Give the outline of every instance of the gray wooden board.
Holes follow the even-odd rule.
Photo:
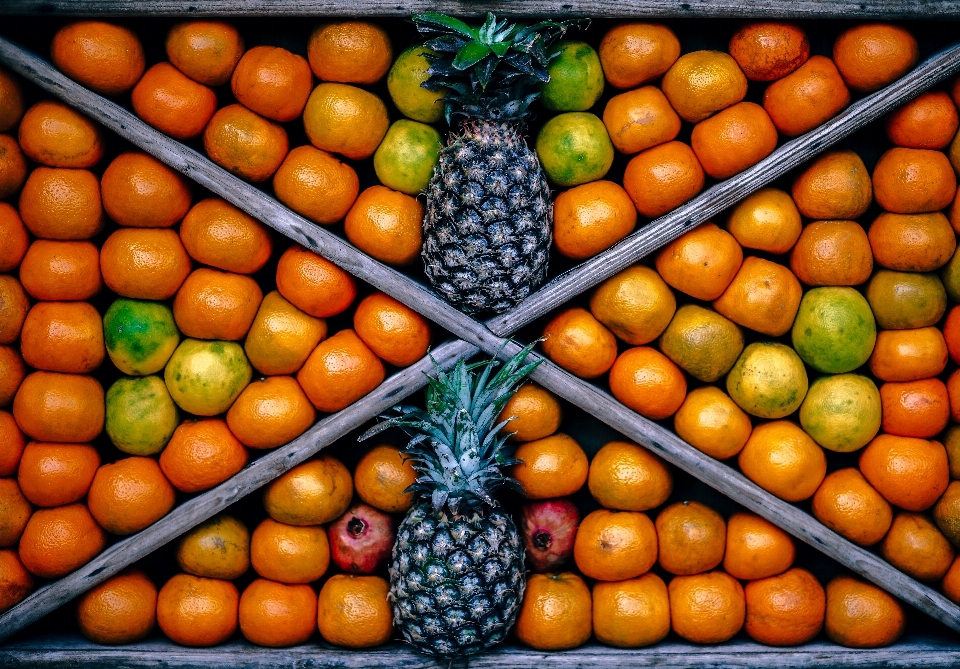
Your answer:
[[[615,0],[501,0],[490,2],[467,0],[353,0],[346,2],[330,0],[1,0],[0,13],[14,14],[119,16],[124,14],[190,16],[218,15],[277,16],[407,16],[416,11],[439,11],[462,16],[480,16],[488,10],[506,16],[535,16],[542,17],[587,16],[597,18],[667,18],[686,17],[807,18],[899,19],[910,18],[960,18],[960,0],[633,0],[626,2]]]

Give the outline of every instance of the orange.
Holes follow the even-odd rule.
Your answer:
[[[745,598],[742,586],[731,576],[723,572],[715,571],[702,574],[674,577],[668,587],[671,610],[672,629],[683,639],[696,643],[710,644],[723,642],[734,636],[743,627],[745,616]]]
[[[631,154],[674,139],[680,134],[681,120],[660,89],[654,86],[645,86],[612,97],[605,105],[603,113],[603,121],[614,147],[622,153]]]
[[[636,347],[624,351],[616,360],[610,372],[609,382],[612,393],[621,402],[641,415],[654,420],[659,420],[673,415],[679,408],[685,399],[687,386],[684,374],[672,361],[655,349],[648,347]]]
[[[793,247],[800,235],[802,226],[799,212],[791,197],[784,191],[773,188],[764,188],[754,193],[735,206],[727,222],[727,229],[741,246],[777,254],[785,253]]]
[[[638,578],[619,582],[597,582],[592,590],[593,629],[596,639],[602,643],[619,647],[635,648],[654,644],[666,637],[670,630],[670,611],[667,586],[660,577],[651,572]]]
[[[663,248],[656,257],[656,269],[664,280],[673,287],[699,300],[714,300],[722,294],[739,270],[743,259],[742,250],[732,235],[712,223],[707,222],[683,235]]]
[[[943,91],[928,91],[918,96],[895,110],[888,115],[885,122],[885,128],[888,139],[895,145],[908,148],[941,150],[948,146],[956,133],[960,122],[957,109],[949,94]]]
[[[588,577],[604,581],[619,581],[639,576],[650,570],[657,560],[658,548],[657,533],[653,523],[646,514],[638,512],[601,510],[592,511],[580,522],[574,545],[574,559],[579,570]]]
[[[739,270],[722,295],[712,303],[716,311],[738,324],[768,335],[779,336],[790,330],[797,312],[802,294],[802,288],[793,273],[783,266],[758,257],[748,257],[743,262]]]
[[[330,552],[326,529],[318,525],[302,526],[287,525],[268,518],[261,522],[253,533],[251,541],[251,561],[254,568],[260,576],[284,583],[299,584],[314,582],[322,577],[328,569],[330,560]]]
[[[578,491],[587,480],[589,467],[587,457],[581,446],[573,438],[561,433],[522,444],[515,450],[514,457],[522,462],[511,469],[511,474],[520,484],[526,497],[530,499],[543,499],[570,495]]]
[[[31,442],[24,450],[18,469],[17,480],[24,495],[30,502],[40,507],[60,506],[81,500],[87,493],[100,463],[100,457],[96,449],[88,444],[65,444],[38,442]]]
[[[327,322],[302,312],[281,296],[278,291],[273,291],[264,296],[244,343],[244,348],[251,364],[262,374],[291,374],[297,372],[318,343],[327,335]]]
[[[187,21],[175,24],[167,35],[165,43],[166,54],[171,63],[186,75],[198,82],[210,86],[219,86],[227,82],[244,52],[244,41],[238,30],[231,24],[220,21]]]
[[[160,455],[159,464],[170,483],[181,492],[191,493],[208,489],[226,480],[241,470],[248,460],[248,452],[232,433],[222,419],[206,419],[194,421],[184,421],[174,432],[170,440]]]
[[[946,368],[948,349],[943,335],[935,326],[908,330],[886,330],[878,332],[877,340],[870,361],[870,371],[876,378],[886,381],[907,382],[937,376]]]
[[[226,418],[230,429],[245,446],[258,449],[273,448],[291,441],[307,430],[315,421],[315,410],[295,379],[289,376],[274,376],[256,380],[246,387],[229,409]]]
[[[0,519],[0,547],[15,546],[20,538],[32,515],[32,508],[29,502],[22,492],[17,482],[12,479],[0,479]]]
[[[352,205],[344,221],[344,230],[348,240],[358,248],[376,259],[388,264],[400,266],[407,265],[419,259],[422,239],[423,206],[416,198],[380,185],[374,185],[363,191]]]
[[[341,331],[320,343],[310,355],[298,373],[296,378],[318,411],[332,413],[345,408],[377,387],[384,379],[386,370],[380,360],[357,335],[355,331],[347,329]]]
[[[26,228],[16,209],[6,202],[0,202],[0,235],[5,240],[3,245],[0,249],[0,272],[8,272],[17,269],[28,250],[30,243]]]
[[[373,293],[359,303],[354,314],[353,323],[357,336],[382,360],[393,365],[404,367],[412,364],[425,356],[430,343],[430,326],[424,318],[400,302],[382,293]]]
[[[592,601],[591,592],[580,576],[570,572],[555,574],[533,574],[527,581],[525,594],[515,628],[516,637],[524,644],[538,650],[553,651],[570,649],[582,645],[590,638],[592,626]]]
[[[398,448],[386,445],[380,445],[369,450],[361,459],[354,472],[354,485],[358,496],[366,503],[380,510],[392,513],[401,513],[407,511],[413,504],[413,494],[406,491],[415,482],[417,475],[409,458]]]
[[[674,429],[680,437],[701,451],[717,459],[724,460],[738,454],[748,440],[752,427],[750,417],[723,391],[713,386],[704,386],[690,392],[674,416]]]
[[[156,623],[157,589],[151,580],[139,569],[129,568],[96,586],[81,596],[77,608],[77,623],[84,636],[97,644],[126,644],[141,640],[150,634]]]
[[[873,254],[878,264],[889,269],[904,271],[929,272],[940,268],[950,260],[956,249],[956,235],[945,215],[939,212],[923,214],[897,214],[884,212],[874,220],[869,229],[869,239]]]
[[[943,437],[943,442],[948,455],[948,459],[951,479],[960,479],[960,426],[950,426],[945,433]]]
[[[154,300],[164,300],[174,296],[190,272],[191,262],[176,232],[168,229],[152,229],[120,228],[112,233],[103,244],[100,254],[100,265],[104,282],[111,290],[125,297]]]
[[[14,346],[0,346],[0,406],[7,406],[12,402],[18,389],[26,375],[26,370],[24,362],[20,354]]]
[[[38,239],[33,242],[27,250],[20,268],[20,279],[26,292],[36,299],[55,301],[86,300],[99,293],[103,285],[100,268],[99,249],[93,243],[86,241],[59,241]]]
[[[231,516],[219,514],[201,523],[183,535],[178,541],[176,553],[177,563],[183,571],[193,575],[207,578],[238,579],[246,573],[250,566],[250,534],[245,525]]]
[[[279,200],[298,213],[317,223],[327,225],[342,221],[356,200],[359,189],[359,181],[354,168],[330,154],[310,146],[301,146],[291,150],[275,174],[273,182],[274,192]]]
[[[910,511],[921,511],[933,505],[947,487],[949,480],[949,467],[945,449],[939,442],[882,434],[873,439],[869,445],[862,451],[859,462],[860,470],[871,484],[890,503]]]
[[[738,457],[738,463],[742,472],[756,484],[786,501],[797,502],[811,497],[820,485],[826,473],[826,459],[822,449],[797,424],[784,420],[778,420],[756,426]]]
[[[112,161],[103,174],[101,185],[104,208],[109,216],[121,226],[149,228],[163,228],[172,226],[181,220],[190,208],[191,192],[186,179],[153,157],[140,152],[128,152],[120,155]]]
[[[955,559],[950,568],[941,581],[941,588],[944,594],[952,601],[956,604],[960,599],[960,560]],[[2,560],[3,551],[0,551],[0,560]],[[2,604],[0,604],[0,610],[4,610]]]
[[[127,91],[135,85],[143,73],[145,65],[143,49],[135,33],[124,27],[101,21],[86,20],[73,22],[59,29],[53,38],[50,50],[53,63],[69,77],[101,94],[115,96]]]
[[[521,442],[535,441],[554,434],[561,425],[563,414],[559,399],[551,392],[529,381],[521,386],[504,405],[497,422],[510,419],[505,429],[510,435],[510,441]]]
[[[752,22],[739,29],[731,38],[728,49],[748,79],[755,81],[773,81],[789,74],[806,62],[810,54],[810,46],[808,38],[804,30],[795,24],[782,22]]]
[[[348,84],[336,83],[321,83],[311,92],[303,113],[304,126],[310,142],[319,149],[357,160],[368,158],[374,153],[385,135],[389,125],[387,110],[381,98],[372,93]]]
[[[792,188],[792,196],[800,213],[809,218],[816,219],[855,219],[865,213],[872,201],[873,191],[869,174],[860,156],[849,149],[826,153],[810,164],[794,182]]]
[[[814,55],[795,71],[768,86],[764,94],[763,105],[778,131],[790,137],[802,134],[816,127],[834,116],[850,103],[850,94],[834,62],[824,56]]]
[[[629,344],[636,345],[646,344],[657,338],[669,324],[676,310],[676,300],[671,290],[656,271],[644,265],[634,265],[606,280],[594,291],[590,299],[590,310],[594,317],[613,332],[618,337]]]
[[[804,569],[794,568],[782,574],[750,582],[745,586],[746,613],[745,630],[751,638],[762,643],[777,646],[797,645],[813,640],[823,627],[826,607],[826,595],[824,589],[813,575]]]
[[[872,92],[892,82],[907,72],[918,60],[918,42],[907,29],[891,23],[868,23],[849,28],[838,36],[833,48],[833,57],[846,83],[852,88],[860,92]]]
[[[722,516],[708,506],[695,501],[684,501],[672,504],[661,511],[657,516],[656,525],[658,541],[660,566],[669,573],[679,575],[691,575],[708,571],[718,566],[723,560],[726,541],[726,525]]]
[[[32,576],[24,567],[15,550],[9,549],[0,551],[0,613],[3,613],[24,599],[33,589],[34,583]]]
[[[948,158],[940,151],[896,147],[888,150],[881,156],[874,169],[873,178],[874,195],[878,204],[889,212],[909,214],[933,212],[947,207],[953,200],[957,190],[956,176]]]
[[[340,461],[330,456],[323,455],[315,459],[297,466],[280,476],[267,486],[263,494],[264,507],[271,518],[280,523],[300,526],[327,523],[339,517],[347,508],[352,498],[353,488],[350,473]]]
[[[102,129],[88,118],[60,103],[49,101],[42,101],[33,105],[24,115],[19,127],[19,142],[24,154],[36,162],[52,167],[69,168],[91,168],[103,157],[104,150]]]
[[[867,481],[858,469],[850,467],[832,472],[825,478],[812,499],[812,509],[815,516],[828,527],[856,544],[863,546],[870,546],[880,541],[889,529],[893,516],[891,506]]]
[[[40,238],[66,240],[88,239],[101,231],[104,224],[100,185],[96,176],[89,170],[39,167],[32,171],[20,193],[19,206],[20,214],[25,225],[33,235]]]
[[[882,429],[889,434],[906,437],[930,438],[941,432],[946,426],[950,418],[950,403],[946,386],[941,380],[933,378],[906,382],[888,382],[880,386],[880,394],[882,405]]]
[[[155,459],[144,457],[128,457],[100,467],[95,475],[88,494],[90,511],[101,527],[114,534],[126,535],[138,532],[162,517],[174,507],[175,491],[163,474]]]
[[[662,90],[680,117],[689,122],[696,123],[705,119],[718,111],[740,102],[747,93],[747,80],[734,59],[724,52],[704,50],[686,53],[679,58],[664,75],[661,84]]]
[[[244,590],[239,602],[239,624],[241,632],[248,641],[265,647],[284,647],[308,642],[314,631],[314,621],[317,616],[317,595],[311,587],[304,585],[286,585],[258,578]]]
[[[25,438],[12,415],[6,411],[0,411],[0,476],[6,477],[16,473],[26,442]]]
[[[378,576],[361,576],[337,574],[326,581],[319,594],[317,619],[320,635],[330,644],[352,648],[368,648],[384,644],[393,636],[392,613],[387,597],[389,586],[386,580]]]
[[[382,79],[390,67],[393,60],[393,51],[388,33],[378,25],[364,21],[342,21],[322,24],[313,29],[306,48],[310,65],[317,77],[324,81],[348,83],[372,84]]]
[[[166,636],[176,643],[187,646],[213,646],[224,642],[232,636],[238,625],[239,594],[235,585],[229,581],[205,578],[184,574],[176,574],[160,590],[157,602],[157,623]]]
[[[24,104],[22,90],[18,78],[6,69],[0,69],[0,132],[5,132],[15,127],[20,120],[24,112]]]
[[[827,604],[824,627],[827,635],[834,642],[848,647],[861,648],[873,648],[889,645],[898,639],[905,629],[906,618],[902,607],[895,598],[878,587],[860,580],[845,576],[837,576],[826,585]]]
[[[80,443],[93,441],[103,430],[105,412],[103,388],[97,380],[90,376],[36,371],[27,376],[21,384],[13,403],[13,413],[21,430],[34,439],[41,441]]]
[[[852,286],[864,283],[872,273],[874,259],[867,234],[858,222],[844,220],[814,221],[805,227],[790,255],[790,267],[798,279],[810,286]]]
[[[949,400],[951,417],[955,423],[960,416],[960,374],[955,370],[948,379],[947,384],[947,388]]]
[[[106,540],[104,533],[94,520],[86,506],[82,502],[69,505],[37,510],[30,518],[19,542],[19,556],[25,567],[33,574],[42,578],[56,578],[65,575],[90,561],[95,556],[103,550]]]
[[[932,515],[935,523],[941,531],[955,547],[960,541],[960,493],[960,481],[953,481],[934,507]]]
[[[312,86],[312,75],[306,59],[283,48],[263,45],[254,47],[245,52],[236,66],[231,77],[231,89],[237,100],[251,110],[269,119],[282,122],[291,121],[299,117],[304,108]]]
[[[938,323],[946,311],[947,297],[944,285],[936,274],[928,273],[898,272],[887,270],[880,270],[875,273],[867,285],[866,296],[879,328],[886,329],[910,329],[930,326]],[[949,318],[944,330],[949,330]],[[945,337],[949,341],[951,336],[945,332]]]
[[[27,177],[27,163],[16,139],[8,135],[0,135],[0,198],[6,198],[16,193],[24,183]]]
[[[691,135],[691,145],[705,172],[716,179],[727,178],[755,164],[767,156],[776,148],[778,134],[767,113],[762,107],[752,102],[739,102],[696,124]]]
[[[356,295],[356,285],[354,279],[346,272],[324,258],[301,247],[294,245],[287,249],[279,260],[276,279],[277,288],[283,297],[311,316],[326,318],[341,313],[349,307]]]
[[[735,363],[743,349],[743,334],[738,326],[714,311],[692,304],[686,304],[679,308],[670,324],[659,339],[659,348],[669,358],[696,379],[707,382],[713,382],[725,375]]]
[[[595,454],[590,464],[588,479],[588,487],[595,500],[605,508],[628,511],[645,511],[659,506],[665,502],[673,490],[673,479],[669,466],[654,454],[632,443],[621,441],[614,441],[606,444]]]
[[[20,283],[16,278],[8,275],[0,275],[0,344],[10,344],[15,342],[18,338],[30,307],[29,300]]]
[[[260,270],[270,258],[273,246],[270,231],[262,224],[227,202],[218,198],[207,198],[194,205],[185,215],[179,229],[181,240],[187,252],[194,261],[221,269],[242,274],[251,274]]]
[[[599,180],[572,188],[562,192],[554,199],[554,244],[562,255],[577,260],[586,259],[608,248],[632,232],[636,225],[636,210],[626,192],[618,185],[610,181]]]
[[[955,558],[955,551],[951,544],[935,525],[923,514],[902,512],[898,514],[894,519],[890,529],[880,545],[880,552],[891,564],[915,579],[926,582],[932,582],[941,579],[947,572]]]
[[[705,182],[704,171],[692,149],[687,144],[677,141],[671,141],[642,151],[633,157],[627,165],[623,179],[624,187],[640,214],[652,218],[668,212],[691,199],[702,190]]]
[[[258,283],[248,276],[199,267],[191,273],[182,284],[173,302],[173,312],[178,327],[182,333],[188,337],[231,341],[243,339],[250,329],[263,297]]]
[[[278,124],[262,117],[239,104],[232,104],[219,109],[210,120],[203,133],[204,149],[211,160],[240,178],[254,182],[261,182],[269,179],[280,166],[288,152],[289,142],[286,131]]]
[[[783,572],[790,568],[794,560],[796,551],[793,539],[785,532],[762,517],[746,512],[738,512],[731,515],[727,522],[726,544],[723,565],[723,569],[736,578],[746,580],[767,578]]]
[[[87,302],[38,302],[28,313],[21,332],[21,352],[26,363],[34,368],[49,371],[82,374],[91,372],[100,366],[106,355],[101,317],[95,308]]]
[[[681,50],[679,40],[670,28],[662,24],[634,22],[617,25],[609,30],[602,39],[599,46],[599,57],[606,80],[614,87],[622,89],[630,89],[657,78],[668,70],[679,57]]]
[[[132,91],[132,106],[137,115],[150,125],[179,140],[191,139],[201,134],[217,108],[217,98],[213,90],[191,79],[168,62],[160,62],[148,69]]]
[[[581,378],[596,378],[608,371],[614,363],[617,355],[616,337],[589,312],[578,307],[559,312],[545,327],[543,333],[543,350],[554,363]]]

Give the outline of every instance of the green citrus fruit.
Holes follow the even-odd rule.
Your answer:
[[[209,340],[186,339],[176,349],[165,369],[164,378],[171,396],[180,408],[192,414],[203,416],[212,416],[225,412],[248,384],[252,376],[252,370],[241,345],[236,342]]]
[[[392,124],[374,155],[373,164],[378,178],[384,186],[414,196],[425,189],[438,160],[440,151],[443,145],[441,136],[432,126],[405,119],[401,119]]]
[[[728,394],[744,411],[758,417],[774,419],[786,416],[794,412],[802,403],[808,388],[808,378],[803,363],[794,350],[787,346],[773,342],[755,342],[745,348],[728,375],[726,383]]]
[[[424,46],[412,46],[401,53],[394,62],[388,74],[387,85],[389,93],[396,107],[407,117],[425,123],[433,123],[442,119],[444,114],[444,106],[440,99],[445,95],[443,91],[429,91],[420,85],[428,79],[427,71],[431,64],[423,55],[434,53]]]
[[[888,270],[880,270],[874,274],[867,287],[866,295],[880,328],[886,329],[910,329],[926,327],[936,324],[946,311],[947,295],[943,284],[937,274],[929,273],[899,272]]]
[[[103,319],[104,336],[107,352],[114,365],[123,373],[133,375],[148,375],[161,371],[180,341],[180,337],[171,308],[164,303],[121,298],[114,301],[107,310]]]
[[[940,277],[949,298],[954,302],[960,302],[960,253],[955,253],[951,259],[940,271]]]
[[[676,364],[701,381],[713,382],[728,372],[743,350],[744,342],[740,328],[731,321],[714,311],[690,304],[679,307],[659,341],[661,351]]]
[[[942,442],[947,453],[951,479],[960,479],[960,426],[956,425],[951,425],[945,432],[942,438]]]
[[[839,374],[819,378],[811,384],[799,413],[799,420],[804,430],[821,446],[832,451],[847,452],[858,450],[870,442],[880,429],[882,414],[880,394],[874,382],[867,377],[855,374]]]
[[[105,393],[105,429],[112,442],[119,450],[133,455],[144,456],[153,455],[163,450],[179,423],[179,414],[163,380],[158,376],[124,377],[115,381]]]
[[[598,54],[587,42],[575,41],[560,41],[550,49],[550,54],[557,54],[546,67],[550,78],[549,82],[540,86],[542,103],[547,109],[555,111],[586,111],[594,105],[604,90],[604,75]]]
[[[601,120],[595,114],[584,112],[569,112],[552,117],[541,129],[536,139],[536,151],[548,178],[559,186],[573,186],[597,180],[605,176],[613,163],[614,149],[606,129]]]
[[[866,299],[855,289],[848,287],[818,287],[807,292],[802,299],[792,329],[792,344],[803,361],[819,371],[829,373],[842,373],[852,371],[867,362],[874,348],[877,332],[873,313]]]

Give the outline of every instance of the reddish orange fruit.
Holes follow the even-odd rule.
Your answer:
[[[99,293],[103,286],[100,265],[99,249],[93,243],[86,241],[60,241],[37,239],[29,247],[20,266],[20,279],[26,292],[37,300],[60,301],[87,300]]]
[[[890,503],[910,511],[922,511],[932,506],[944,491],[949,483],[949,469],[946,451],[940,443],[922,439],[880,434],[862,451],[859,462],[860,470],[871,484]]]
[[[261,182],[270,178],[277,170],[288,153],[289,141],[285,129],[277,123],[262,117],[240,104],[233,104],[219,109],[210,120],[203,133],[204,149],[211,160],[235,175],[252,182]]]
[[[90,511],[101,527],[114,534],[127,535],[143,529],[165,515],[175,504],[175,492],[155,460],[147,457],[128,457],[100,467],[95,475],[88,494]]]
[[[20,124],[18,138],[22,151],[34,161],[51,167],[72,168],[90,168],[98,163],[104,152],[102,129],[91,120],[63,104],[50,101],[42,101],[33,105],[24,116]]]
[[[960,118],[955,105],[949,94],[943,91],[928,91],[911,100],[888,115],[885,122],[885,128],[888,138],[894,145],[908,148],[940,150],[949,145],[960,125]]]
[[[349,274],[324,258],[301,247],[295,245],[286,250],[278,262],[276,281],[280,294],[297,307],[312,316],[326,318],[340,313],[348,308],[356,296],[356,283]]]
[[[798,26],[792,23],[770,22],[757,22],[748,24],[736,32],[730,40],[728,50],[748,78],[753,81],[771,81],[782,78],[797,69],[809,58],[810,46],[806,33]]]
[[[815,55],[793,72],[769,85],[764,94],[763,105],[778,131],[788,136],[796,136],[814,128],[835,115],[850,103],[850,93],[833,61],[823,56]]]
[[[238,101],[250,109],[270,119],[282,122],[292,121],[301,115],[312,87],[312,73],[306,59],[283,48],[263,45],[254,47],[245,52],[234,70],[231,80],[231,89]]]
[[[701,300],[714,300],[722,294],[739,270],[743,259],[742,249],[731,234],[712,223],[708,222],[686,233],[663,248],[656,258],[656,268],[664,281],[679,290]]]
[[[148,69],[134,88],[132,94],[132,104],[135,112],[148,124],[177,139],[188,140],[201,134],[217,108],[217,101],[215,91],[188,77],[170,63],[160,62]]]
[[[332,413],[345,408],[377,387],[385,378],[385,368],[380,360],[357,335],[355,331],[347,329],[339,332],[318,345],[297,374],[297,379],[310,400],[319,411]]]
[[[130,568],[89,590],[81,597],[77,609],[77,621],[81,631],[88,639],[100,644],[129,644],[144,638],[152,631],[156,623],[157,588],[141,570]]]
[[[248,460],[248,452],[222,419],[207,419],[195,421],[184,421],[174,432],[170,440],[160,455],[159,464],[170,483],[180,491],[190,493],[208,489],[226,480],[241,470]]]
[[[17,479],[24,496],[35,505],[43,507],[59,506],[79,501],[86,495],[100,463],[100,457],[96,449],[88,444],[62,444],[39,442],[32,442],[24,449],[17,475]]]
[[[58,578],[85,564],[103,550],[106,542],[105,535],[84,504],[77,503],[69,505],[38,510],[32,515],[20,539],[19,556],[26,568],[33,574],[42,578]]]
[[[678,58],[681,52],[680,43],[673,31],[663,24],[635,22],[621,24],[610,29],[604,36],[599,46],[599,56],[606,80],[614,87],[622,89],[630,89],[657,78],[666,72]]]
[[[933,377],[909,382],[888,382],[880,386],[880,394],[882,406],[882,429],[889,434],[907,437],[929,438],[941,432],[946,426],[950,418],[950,404],[947,388],[943,382]]]
[[[244,41],[238,30],[231,24],[219,21],[188,21],[175,24],[167,35],[165,44],[167,57],[176,68],[197,82],[210,86],[218,86],[226,83],[244,52]]]
[[[616,337],[589,312],[581,308],[572,308],[561,312],[548,323],[543,332],[544,340],[542,345],[545,353],[553,362],[581,378],[596,378],[607,372],[614,363],[617,353]]]
[[[174,642],[186,646],[213,646],[224,642],[232,636],[238,625],[239,592],[231,581],[203,578],[186,574],[176,574],[160,590],[157,602],[157,622],[162,631]]]
[[[128,152],[120,155],[112,161],[103,174],[101,185],[104,209],[114,221],[123,226],[151,228],[163,228],[172,226],[181,220],[189,210],[192,196],[187,180],[182,176],[156,159],[144,153]]]
[[[104,222],[100,185],[96,176],[88,170],[59,168],[39,167],[31,172],[20,194],[19,205],[20,214],[26,227],[37,237],[48,239],[69,240],[79,240],[91,238],[102,230]]]
[[[956,176],[946,155],[938,151],[895,147],[888,150],[879,159],[873,173],[874,196],[878,204],[888,211],[903,214],[927,213],[943,209],[950,204],[957,192]]]
[[[103,428],[105,412],[103,387],[92,376],[36,371],[25,378],[14,399],[13,413],[18,424],[25,434],[39,441],[81,443],[89,442],[99,436]]]
[[[355,331],[360,338],[377,356],[389,364],[404,367],[412,364],[425,356],[430,343],[431,336],[429,323],[420,315],[402,303],[382,293],[373,293],[359,303],[354,314],[353,322]]]
[[[621,402],[641,415],[656,420],[666,418],[674,414],[680,407],[685,399],[687,386],[684,374],[676,365],[660,352],[650,347],[636,347],[624,351],[616,360],[610,372],[609,382],[612,393]]]
[[[844,79],[852,89],[862,92],[872,92],[890,83],[904,74],[917,62],[919,49],[916,38],[905,28],[891,23],[867,23],[850,28],[843,32],[834,43],[833,58]]]
[[[794,568],[780,575],[749,582],[745,588],[746,610],[745,630],[750,637],[759,642],[776,646],[787,646],[800,644],[811,640],[819,633],[824,623],[826,604],[826,597],[824,589],[813,575],[804,569]]]
[[[35,368],[48,371],[81,374],[92,372],[101,365],[106,356],[101,317],[95,308],[87,302],[38,302],[28,313],[21,332],[21,352],[26,363]]]
[[[135,85],[143,73],[145,65],[142,45],[134,32],[125,27],[101,21],[84,20],[70,23],[59,30],[52,39],[50,51],[54,64],[68,76],[102,94],[115,96],[125,92]]]
[[[694,152],[688,145],[678,141],[670,141],[640,152],[628,164],[624,174],[623,185],[638,211],[643,215],[652,218],[663,214],[688,201],[702,190],[705,182],[704,170]]]
[[[776,148],[778,136],[777,131],[765,110],[753,102],[740,102],[696,124],[691,135],[691,145],[705,172],[716,179],[725,179],[755,164],[767,156]]]

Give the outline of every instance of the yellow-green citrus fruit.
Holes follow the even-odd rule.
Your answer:
[[[121,298],[114,301],[103,316],[104,339],[108,355],[113,363],[121,372],[131,375],[144,375],[153,374],[163,369],[179,342],[180,337],[171,308],[165,303]]]
[[[795,351],[789,347],[775,342],[755,342],[746,347],[727,376],[726,386],[729,395],[744,411],[755,416],[772,419],[784,417],[794,412],[802,404],[808,388],[808,378],[802,361]]]
[[[423,46],[412,46],[401,53],[394,62],[387,76],[387,85],[389,93],[396,107],[408,118],[425,123],[433,123],[442,119],[444,114],[444,106],[440,99],[444,96],[444,91],[430,91],[420,85],[430,77],[427,73],[430,64],[423,54],[433,54],[431,50]]]
[[[240,343],[212,340],[185,339],[176,349],[165,369],[164,378],[170,394],[179,407],[189,413],[202,416],[212,416],[225,412],[248,384],[252,376],[252,370]]]
[[[381,183],[391,189],[415,196],[425,189],[438,160],[440,151],[443,145],[439,131],[428,125],[402,118],[391,125],[375,153],[373,161],[375,171]]]
[[[802,359],[813,368],[826,373],[842,373],[852,371],[867,362],[873,350],[877,338],[876,321],[867,300],[855,289],[848,287],[818,287],[807,292],[802,298],[791,332],[793,346]]]
[[[879,391],[871,379],[857,374],[840,374],[818,378],[811,384],[799,413],[799,418],[802,428],[821,446],[832,451],[847,452],[858,450],[870,442],[880,429],[882,416],[882,407]]]
[[[947,295],[943,284],[937,274],[882,270],[875,273],[868,284],[866,292],[867,299],[879,326],[884,329],[912,329],[932,326],[940,320],[946,309]]]
[[[584,112],[568,112],[553,117],[541,129],[536,139],[535,148],[548,179],[558,185],[568,187],[601,179],[611,167],[614,156],[614,149],[604,124],[595,114]]]
[[[554,111],[585,111],[590,109],[600,97],[604,89],[604,76],[598,53],[587,42],[577,41],[560,41],[549,50],[551,55],[556,54],[547,67],[550,81],[540,87],[542,104],[548,109]]]
[[[940,277],[945,289],[947,296],[954,302],[960,302],[960,253],[955,253],[947,264],[940,270]]]
[[[177,563],[183,571],[196,576],[229,580],[240,578],[248,570],[250,563],[250,533],[246,526],[240,521],[230,515],[220,514],[213,517],[186,533],[179,541],[176,554]]]
[[[739,327],[728,319],[714,311],[689,303],[679,308],[668,326],[661,336],[659,342],[661,351],[676,364],[701,381],[710,382],[717,380],[729,371],[736,361],[744,347],[743,335]]]
[[[158,376],[124,377],[115,381],[105,393],[105,429],[112,442],[119,450],[133,455],[144,456],[153,455],[163,450],[179,423],[179,414],[163,380]]]

